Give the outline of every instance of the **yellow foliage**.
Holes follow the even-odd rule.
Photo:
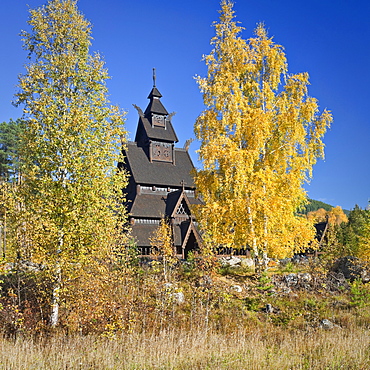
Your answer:
[[[330,211],[326,211],[325,209],[321,208],[315,211],[310,211],[307,215],[308,220],[314,223],[324,222],[328,221],[330,225],[339,225],[343,222],[348,222],[348,219],[346,215],[340,206],[335,206],[337,207],[333,207]]]
[[[155,230],[153,234],[150,238],[150,243],[152,247],[152,255],[163,267],[164,278],[167,282],[169,272],[171,267],[177,262],[174,249],[172,233],[172,229],[170,225],[168,219],[161,219],[159,227]]]
[[[172,231],[167,219],[161,219],[159,226],[150,238],[150,242],[153,250],[153,255],[166,256],[170,257],[174,255],[174,252],[172,240]]]
[[[370,262],[370,211],[366,210],[364,226],[363,226],[359,240],[359,255],[360,257],[368,262]]]
[[[302,185],[311,175],[317,157],[323,157],[322,137],[332,119],[330,113],[326,110],[319,116],[317,101],[307,95],[308,73],[288,74],[286,57],[282,46],[275,44],[263,25],[258,25],[254,37],[246,41],[240,37],[242,29],[234,20],[233,3],[227,0],[222,0],[220,21],[215,24],[216,35],[211,41],[213,48],[210,54],[204,57],[208,70],[207,78],[196,77],[206,106],[195,124],[196,137],[202,142],[198,153],[204,167],[196,174],[196,185],[205,202],[200,219],[202,226],[214,244],[231,245],[235,247],[250,246],[256,255],[266,252],[275,257],[283,257],[305,248],[314,236],[314,228],[304,217],[297,216],[297,209],[306,202],[306,195]]]

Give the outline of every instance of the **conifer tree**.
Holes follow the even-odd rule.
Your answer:
[[[205,202],[201,215],[202,226],[207,232],[205,237],[213,243],[238,247],[248,246],[252,248],[256,256],[267,253],[272,256],[283,257],[305,247],[315,234],[313,228],[304,217],[299,217],[296,212],[306,199],[303,183],[310,177],[317,158],[323,156],[323,146],[322,138],[332,118],[328,110],[319,115],[317,100],[308,96],[308,73],[288,74],[287,61],[282,46],[275,44],[262,24],[257,26],[254,37],[246,41],[240,36],[242,29],[234,19],[233,2],[225,0],[221,2],[220,20],[215,25],[216,34],[211,41],[214,49],[204,58],[209,72],[206,78],[198,78],[198,83],[202,92],[205,108],[195,123],[195,133],[200,142],[199,156],[204,168],[196,174],[196,185]]]
[[[26,72],[19,77],[19,91],[16,95],[16,104],[23,106],[24,129],[20,147],[22,182],[20,189],[21,208],[16,217],[23,236],[17,246],[19,255],[44,265],[53,285],[51,324],[56,325],[58,321],[58,311],[68,285],[84,272],[85,267],[91,270],[113,256],[112,251],[123,243],[122,233],[125,216],[123,205],[122,190],[126,182],[126,175],[121,171],[117,171],[117,164],[121,159],[121,142],[125,134],[123,126],[124,116],[117,107],[110,106],[107,96],[106,81],[109,77],[99,54],[92,55],[89,51],[91,43],[91,25],[79,11],[75,0],[51,0],[46,5],[30,11],[30,32],[22,31],[23,47],[29,52],[29,62],[26,66]],[[97,272],[106,269],[96,268]]]
[[[22,120],[18,119],[15,121],[11,119],[9,122],[4,122],[0,123],[0,180],[15,182],[17,178],[19,164],[18,157],[18,151],[19,141],[22,129]]]

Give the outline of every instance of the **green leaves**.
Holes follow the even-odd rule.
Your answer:
[[[99,54],[90,55],[89,48],[91,41],[91,25],[77,9],[77,2],[73,0],[51,0],[44,6],[30,11],[30,32],[22,32],[25,49],[30,52],[25,74],[20,76],[17,103],[23,107],[25,128],[19,149],[23,179],[19,192],[22,205],[19,211],[23,233],[28,241],[26,252],[24,243],[20,240],[17,247],[22,255],[27,253],[33,259],[49,267],[51,276],[61,274],[61,284],[79,274],[84,274],[86,269],[111,257],[114,249],[120,248],[125,241],[123,234],[125,219],[122,190],[126,184],[126,173],[117,170],[117,164],[122,161],[121,140],[126,134],[123,126],[125,113],[110,105],[107,96],[106,81],[109,77]]]
[[[19,168],[19,153],[18,151],[20,138],[22,131],[22,121],[19,119],[15,121],[11,120],[8,122],[4,122],[0,123],[0,178],[7,180],[14,180],[18,172]]]

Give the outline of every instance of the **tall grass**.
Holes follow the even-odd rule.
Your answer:
[[[19,338],[15,340],[1,339],[0,369],[9,370],[38,369],[200,369],[347,369],[370,369],[370,334],[368,329],[350,328],[327,331],[316,329],[305,331],[292,331],[285,328],[277,328],[269,325],[263,328],[243,329],[230,334],[221,334],[213,330],[208,332],[196,330],[184,332],[176,330],[165,330],[158,333],[123,334],[111,339],[94,336],[68,336],[57,335],[42,339]]]
[[[281,284],[285,272],[257,275],[250,272],[231,270],[221,274],[207,275],[196,270],[174,271],[169,285],[161,275],[149,269],[137,269],[137,274],[126,274],[107,285],[99,285],[99,279],[90,287],[91,299],[86,294],[64,309],[58,331],[53,331],[46,325],[40,326],[32,306],[24,305],[23,312],[14,301],[17,295],[10,290],[0,301],[0,332],[0,370],[57,369],[233,369],[287,369],[370,369],[370,285],[358,281],[336,286],[327,276],[326,271],[312,268],[310,283],[298,284],[288,291]],[[324,319],[328,319],[335,324],[333,330],[324,330],[319,323]],[[182,292],[186,300],[178,302],[174,294]],[[241,286],[243,291],[237,291],[233,288],[236,283]],[[273,313],[266,311],[267,304],[273,307]],[[94,294],[93,289],[99,293],[109,286],[102,294]]]

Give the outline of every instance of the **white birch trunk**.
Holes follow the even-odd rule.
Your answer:
[[[57,326],[59,321],[59,312],[60,300],[61,278],[61,268],[59,258],[59,254],[61,253],[63,245],[63,240],[64,236],[62,231],[59,236],[57,255],[58,253],[55,272],[55,283],[52,294],[52,303],[50,320],[50,324],[53,328]]]

